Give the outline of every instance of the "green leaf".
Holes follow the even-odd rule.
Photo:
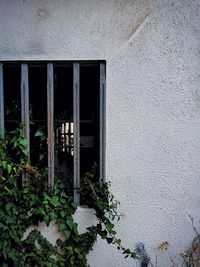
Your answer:
[[[21,146],[21,150],[25,156],[28,156],[29,155],[29,151],[27,147],[24,148],[22,147]]]
[[[73,250],[72,246],[68,246],[64,248],[66,248],[66,250],[71,251]]]
[[[114,228],[114,224],[110,223],[108,223],[106,224],[106,228],[109,232],[110,231]]]
[[[105,230],[101,231],[99,231],[99,235],[100,235],[102,239],[105,239],[107,235],[107,231]]]
[[[7,192],[11,193],[11,190],[6,186],[4,187]]]
[[[64,210],[63,209],[60,213],[60,215],[63,217],[61,218],[65,218],[66,214]]]
[[[74,251],[78,254],[82,253],[81,252],[79,248],[75,248]]]
[[[6,169],[7,162],[5,161],[1,161],[1,165],[3,169]]]
[[[12,167],[9,163],[7,166],[8,174],[10,174],[12,169]]]
[[[14,203],[10,202],[8,203],[6,203],[5,207],[6,211],[9,211],[11,209],[16,209],[16,205],[15,207]]]
[[[111,238],[107,237],[106,239],[108,244],[112,243],[113,242],[113,238]]]
[[[14,149],[18,146],[18,142],[15,141],[13,145]]]
[[[130,249],[125,249],[123,253],[124,254],[130,254],[131,253]]]
[[[36,137],[39,136],[43,136],[43,133],[41,129],[38,129],[35,134],[34,136]]]
[[[57,207],[59,205],[59,201],[58,197],[54,196],[54,197],[49,200],[51,201],[49,201],[51,205],[54,205],[52,206]]]
[[[73,229],[74,223],[73,219],[68,219],[66,222],[70,229]]]
[[[44,154],[40,154],[39,157],[39,161],[40,161],[46,156]]]
[[[55,220],[57,217],[56,213],[52,212],[49,213],[50,219],[51,221]]]
[[[63,229],[63,233],[66,239],[67,241],[71,233],[71,231],[69,231],[65,229],[64,231]]]
[[[121,243],[121,239],[116,239],[115,242],[116,244],[120,245]]]
[[[40,129],[38,129],[35,134],[34,136],[36,137],[40,137],[41,141],[44,141],[46,137],[45,136],[44,132]]]
[[[77,208],[77,204],[74,202],[71,203],[72,207],[76,209]]]
[[[20,140],[19,142],[23,147],[27,147],[28,143],[27,139],[25,138],[21,139]]]
[[[58,225],[60,230],[61,230],[61,231],[66,229],[66,225],[63,223],[62,223]]]

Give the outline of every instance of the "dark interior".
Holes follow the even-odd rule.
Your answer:
[[[54,123],[55,145],[55,178],[64,180],[67,188],[71,192],[73,192],[73,64],[66,64],[54,63]],[[90,171],[95,164],[97,165],[95,180],[98,178],[99,160],[99,64],[88,64],[81,65],[80,70],[80,168],[81,178],[85,173]],[[43,63],[39,64],[29,63],[29,97],[30,119],[30,143],[31,153],[30,158],[33,165],[47,166],[47,74],[47,65]],[[16,64],[6,63],[4,67],[5,114],[5,127],[7,131],[14,129],[21,120],[21,108],[20,91],[21,71],[20,64]],[[43,136],[34,136],[39,128]]]

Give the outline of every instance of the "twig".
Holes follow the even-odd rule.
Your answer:
[[[196,228],[194,224],[194,220],[192,216],[190,215],[188,216],[190,217],[192,224],[193,228],[197,235],[198,237],[199,235],[199,233]]]
[[[166,249],[171,262],[173,267],[175,266],[178,267],[178,266],[174,261],[171,256],[168,249]]]
[[[4,183],[0,185],[0,189],[4,187],[5,187],[6,184],[10,182],[11,182],[12,179],[16,177],[11,177],[11,178],[5,181]]]

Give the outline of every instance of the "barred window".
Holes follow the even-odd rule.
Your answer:
[[[96,164],[97,168],[97,172],[96,179],[105,179],[105,109],[106,77],[106,67],[105,62],[101,61],[59,62],[10,62],[2,62],[0,66],[0,125],[2,137],[4,137],[4,130],[9,131],[13,129],[21,121],[24,125],[24,134],[28,141],[29,155],[29,159],[32,164],[36,161],[37,153],[39,147],[46,152],[44,158],[40,160],[44,165],[48,166],[48,186],[52,187],[55,179],[63,179],[66,185],[73,195],[76,203],[80,204],[80,197],[79,190],[82,176]],[[42,147],[34,137],[35,131],[39,128],[47,135]]]

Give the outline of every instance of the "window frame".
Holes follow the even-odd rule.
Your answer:
[[[99,179],[104,180],[106,179],[106,130],[106,62],[93,60],[87,61],[47,61],[43,60],[39,61],[16,61],[10,60],[8,61],[4,60],[0,62],[0,121],[1,137],[4,138],[4,130],[5,126],[4,117],[5,110],[4,109],[4,92],[3,69],[3,64],[20,64],[21,68],[21,121],[24,125],[24,135],[28,142],[28,148],[30,152],[30,134],[29,111],[29,67],[31,64],[47,65],[47,103],[48,145],[48,187],[51,188],[54,184],[54,150],[55,146],[54,141],[54,65],[58,64],[62,66],[70,65],[73,64],[73,111],[74,133],[73,143],[74,151],[73,167],[74,171],[73,178],[73,183],[74,201],[80,206],[80,196],[79,192],[80,184],[80,66],[92,64],[93,65],[99,64],[99,89],[100,93],[99,108]],[[23,181],[26,178],[22,177]]]

